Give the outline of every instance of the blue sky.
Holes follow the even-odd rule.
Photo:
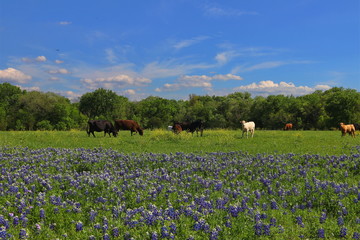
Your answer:
[[[236,0],[213,1],[207,0],[119,0],[85,1],[1,0],[0,5],[0,83],[7,82],[30,91],[54,92],[74,100],[85,93],[101,88],[109,89],[132,100],[140,100],[150,96],[157,96],[169,99],[188,99],[189,94],[222,96],[238,91],[265,96],[279,94],[299,96],[318,90],[326,90],[332,87],[342,87],[360,90],[360,2],[356,0],[339,1],[335,0],[256,0],[252,1]]]

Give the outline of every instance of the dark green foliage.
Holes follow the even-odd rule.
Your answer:
[[[325,91],[316,91],[310,94],[298,97],[279,95],[271,95],[267,97],[259,96],[252,98],[250,93],[237,92],[224,96],[199,96],[191,93],[188,100],[175,100],[152,96],[136,102],[131,102],[125,96],[118,96],[115,92],[101,88],[83,95],[78,103],[72,103],[66,98],[53,93],[45,93],[34,91],[28,92],[4,82],[0,87],[0,130],[47,130],[51,129],[58,130],[80,129],[85,130],[87,119],[132,119],[138,122],[143,127],[147,129],[165,128],[175,121],[192,121],[200,119],[204,122],[206,128],[222,128],[235,129],[240,128],[240,120],[255,121],[257,129],[282,129],[286,123],[292,122],[295,130],[318,130],[337,129],[340,122],[347,123],[360,123],[360,93],[354,89],[335,88]],[[44,120],[51,125],[44,127]]]

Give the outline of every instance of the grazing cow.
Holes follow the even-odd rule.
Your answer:
[[[173,127],[172,125],[172,130],[175,134],[179,134],[182,130],[182,128],[180,124],[176,123],[174,123]]]
[[[288,123],[286,124],[285,125],[284,130],[291,130],[293,128],[293,124],[292,123]]]
[[[198,137],[198,133],[200,130],[200,136],[203,136],[203,132],[204,128],[203,123],[201,120],[195,120],[197,121],[189,122],[174,122],[173,127],[173,129],[174,133],[178,133],[182,131],[183,130],[185,130],[192,133],[192,134],[196,131]]]
[[[137,133],[139,133],[142,137],[143,133],[143,130],[137,122],[133,120],[115,120],[115,128],[117,131],[122,130],[130,130],[131,132],[131,137],[135,131],[136,134]]]
[[[355,123],[353,124],[355,128],[355,132],[356,130],[360,131],[360,124],[359,123]]]
[[[87,133],[90,138],[90,132],[95,138],[94,132],[100,132],[104,131],[104,135],[105,137],[107,132],[111,138],[110,132],[111,133],[112,133],[114,137],[116,137],[118,132],[116,130],[111,122],[107,120],[89,120],[88,122],[88,126]]]
[[[255,123],[253,121],[249,122],[245,122],[244,119],[242,122],[241,120],[242,128],[242,139],[243,137],[245,132],[246,132],[246,136],[248,139],[248,132],[252,133],[251,134],[252,139],[254,134],[255,128]]]
[[[344,123],[340,123],[340,129],[342,133],[342,136],[345,136],[347,132],[348,133],[353,137],[355,137],[355,128],[353,124],[349,124],[345,125]]]

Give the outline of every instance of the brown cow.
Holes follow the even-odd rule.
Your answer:
[[[174,126],[173,124],[172,129],[175,134],[179,134],[182,130],[182,128],[180,124],[176,123],[174,123]]]
[[[293,128],[293,124],[292,123],[288,123],[286,124],[285,125],[284,130],[291,130]]]
[[[353,124],[349,124],[345,125],[344,123],[340,123],[340,129],[342,133],[342,136],[345,136],[347,132],[348,133],[353,137],[355,137],[355,128]]]
[[[131,137],[135,131],[136,134],[137,133],[139,133],[142,137],[143,133],[143,130],[136,121],[132,120],[115,120],[115,128],[117,131],[122,130],[130,130],[131,132]]]

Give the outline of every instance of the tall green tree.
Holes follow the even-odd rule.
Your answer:
[[[81,96],[79,104],[79,108],[80,112],[87,116],[90,119],[102,117],[100,118],[106,118],[110,119],[114,117],[113,116],[116,106],[119,102],[119,97],[116,93],[111,90],[107,90],[102,88],[99,88],[93,92],[87,93]]]

